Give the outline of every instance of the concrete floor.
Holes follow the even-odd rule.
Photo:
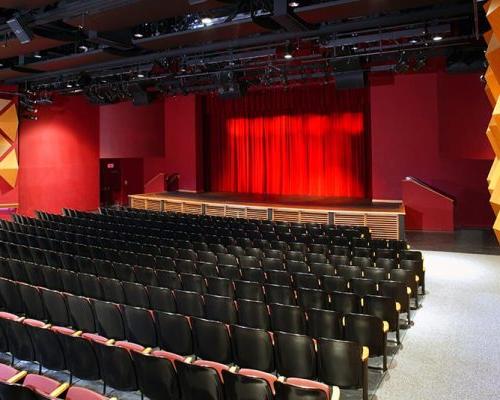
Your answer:
[[[411,313],[415,324],[409,329],[401,331],[403,344],[398,352],[395,344],[389,344],[389,370],[384,374],[376,370],[369,370],[369,391],[371,400],[469,400],[487,400],[500,399],[500,386],[496,381],[500,375],[500,256],[437,252],[423,252],[425,257],[427,294],[420,309]],[[120,400],[140,400],[140,393],[126,393],[110,390],[107,395],[114,395]],[[341,390],[341,400],[361,400],[361,390]],[[75,380],[74,384],[100,391],[102,387],[100,383]],[[36,372],[38,367],[32,363],[17,362],[17,368]],[[68,374],[47,371],[43,373],[62,381],[68,381]],[[370,359],[370,365],[376,366],[381,365],[381,359]],[[2,354],[0,360],[7,363],[8,357]],[[389,339],[395,339],[391,333]]]

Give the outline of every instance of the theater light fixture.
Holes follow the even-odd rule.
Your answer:
[[[295,8],[299,6],[300,5],[299,2],[295,1],[291,1],[289,4],[290,7]]]
[[[442,37],[443,36],[437,35],[433,37],[433,41],[437,42],[442,40],[444,38]]]
[[[204,25],[208,26],[213,24],[213,20],[212,19],[208,17],[203,17],[201,21]]]

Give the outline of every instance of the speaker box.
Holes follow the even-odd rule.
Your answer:
[[[21,19],[15,17],[10,19],[5,23],[10,27],[21,44],[26,44],[32,41],[33,35],[31,31]]]
[[[339,90],[363,88],[365,87],[365,75],[363,71],[347,71],[335,73],[336,87]]]
[[[129,87],[130,92],[132,96],[132,100],[134,105],[137,106],[147,105],[151,103],[151,102],[154,98],[153,94],[149,92],[139,85],[136,84]]]

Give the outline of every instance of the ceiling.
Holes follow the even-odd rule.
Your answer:
[[[425,59],[438,55],[461,60],[467,65],[479,65],[477,57],[484,45],[478,36],[485,27],[482,8],[473,0],[298,0],[295,5],[289,0],[71,0],[3,0],[0,9],[0,80],[23,87],[41,87],[62,91],[76,86],[108,85],[111,80],[130,81],[167,90],[189,90],[190,82],[208,88],[221,78],[220,74],[230,72],[229,76],[263,81],[263,74],[269,82],[283,79],[283,74],[313,77],[344,72],[346,63],[357,68],[399,69],[403,73]],[[6,22],[15,17],[31,35],[30,43],[22,45]]]

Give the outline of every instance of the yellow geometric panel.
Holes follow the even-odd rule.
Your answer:
[[[491,194],[490,202],[494,212],[498,217],[500,210],[500,185],[497,185],[493,191],[492,196]]]
[[[498,33],[495,32],[490,39],[486,53],[486,57],[490,66],[498,81],[500,81],[500,42],[497,37]]]
[[[496,157],[493,163],[487,178],[489,192],[492,194],[495,187],[499,184],[500,184],[500,158]]]
[[[496,221],[493,228],[496,235],[498,241],[500,242],[500,215],[498,215],[496,219]]]
[[[9,150],[11,146],[12,146],[10,142],[7,141],[4,137],[0,135],[0,158]]]
[[[12,102],[9,100],[4,99],[0,99],[0,112],[8,105]]]
[[[489,42],[493,34],[493,31],[491,30],[488,31],[483,34],[484,39],[487,44],[489,44]]]
[[[15,149],[11,149],[13,150],[0,162],[0,176],[13,188],[15,187],[17,179],[18,169],[18,163]]]
[[[495,154],[500,154],[500,130],[496,124],[490,124],[490,126],[488,130],[487,131],[487,136],[489,140]]]
[[[495,30],[499,28],[500,26],[500,1],[498,0],[491,0],[485,4],[486,15],[491,27]]]
[[[496,100],[493,94],[488,85],[486,85],[485,88],[485,92],[487,96],[488,100],[489,101],[491,106],[494,107],[496,103]]]
[[[14,103],[9,108],[0,115],[0,129],[9,137],[12,142],[14,142],[17,136],[18,124],[19,123],[16,108]]]
[[[487,86],[491,92],[496,101],[498,99],[500,95],[500,85],[491,67],[489,67],[486,72],[485,74],[485,78],[487,83]]]

